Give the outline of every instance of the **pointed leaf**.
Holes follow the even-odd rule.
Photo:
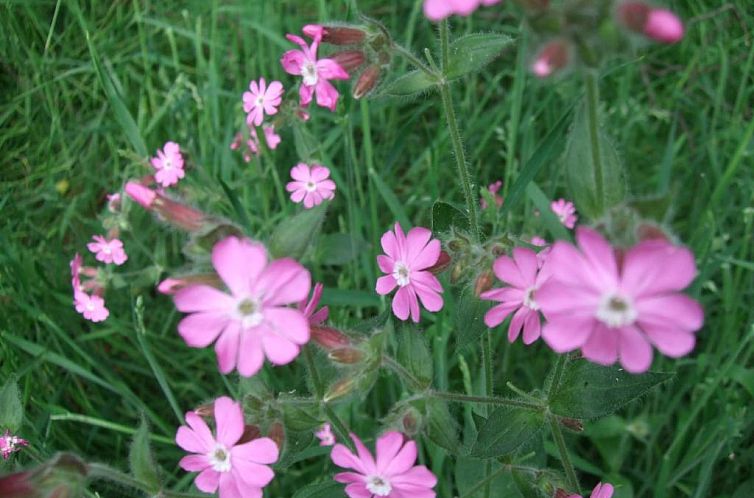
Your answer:
[[[507,35],[499,33],[476,33],[463,36],[452,42],[449,47],[449,63],[445,72],[447,80],[452,80],[480,70],[501,54],[504,49],[513,43],[513,39]]]
[[[297,490],[292,498],[343,498],[344,494],[344,484],[341,484],[334,481],[329,481],[321,483],[311,484]]]
[[[426,429],[428,438],[437,445],[447,450],[454,455],[460,455],[459,446],[457,422],[450,412],[447,403],[438,399],[428,399],[426,403],[427,417],[427,424]]]
[[[471,456],[479,458],[496,458],[510,454],[539,433],[546,421],[543,412],[518,409],[506,406],[502,406],[493,411],[479,429],[477,439],[471,450]]]
[[[466,288],[461,294],[457,302],[455,318],[456,336],[456,349],[460,350],[470,345],[474,345],[478,344],[479,339],[483,333],[488,329],[484,321],[484,315],[493,303],[479,299],[473,292],[472,288]]]
[[[388,83],[373,96],[378,97],[409,97],[425,93],[435,86],[438,82],[436,78],[420,70],[413,70]]]
[[[149,430],[146,422],[143,418],[141,423],[133,438],[129,455],[129,461],[132,475],[138,480],[147,485],[151,492],[155,493],[160,490],[161,484],[156,465],[149,442]]]
[[[414,390],[422,390],[427,388],[431,385],[433,372],[433,361],[423,332],[410,325],[402,324],[396,328],[396,336],[398,344],[397,349],[397,361],[417,380],[418,384],[407,386]]]
[[[0,392],[0,429],[7,429],[14,433],[20,429],[23,419],[23,410],[17,385],[14,377],[11,377],[5,384]]]
[[[441,201],[437,201],[433,204],[432,211],[432,231],[437,234],[448,232],[453,228],[461,229],[465,231],[469,229],[469,223],[467,215],[459,208],[449,203]]]
[[[300,260],[314,241],[320,230],[326,214],[326,206],[322,204],[311,209],[305,210],[281,222],[275,229],[270,238],[268,247],[274,258],[289,257]]]

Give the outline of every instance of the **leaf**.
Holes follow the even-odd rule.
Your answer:
[[[349,234],[341,233],[322,235],[324,236],[320,237],[317,249],[317,261],[323,265],[342,266],[354,260],[367,249],[367,243],[362,239]]]
[[[545,422],[544,412],[519,409],[506,406],[502,406],[494,410],[479,429],[476,441],[471,450],[471,456],[479,458],[496,458],[510,454],[539,433]]]
[[[485,468],[488,462],[466,457],[460,457],[456,460],[455,469],[455,480],[460,496],[467,498],[483,498],[484,494],[484,485],[480,486],[481,481],[485,479]],[[507,471],[501,471],[502,465],[498,462],[491,462],[490,471],[490,475],[499,474],[489,482],[494,497],[516,498],[519,496],[516,490],[511,477],[511,473]]]
[[[228,198],[238,218],[238,219],[246,230],[251,231],[252,229],[252,225],[248,213],[236,194],[218,175],[217,180]]]
[[[369,168],[369,175],[377,188],[381,196],[389,208],[395,218],[402,226],[407,231],[412,225],[410,219],[407,215],[401,202],[390,187],[373,168]]]
[[[286,428],[295,431],[304,431],[311,430],[321,425],[321,421],[318,416],[319,412],[318,406],[314,403],[308,406],[299,404],[286,403],[282,403],[283,417],[284,423]],[[287,398],[281,395],[282,400]]]
[[[299,261],[311,245],[319,232],[325,216],[326,210],[325,203],[310,209],[305,210],[281,222],[275,229],[270,238],[268,246],[272,255],[277,258],[284,257],[290,257]]]
[[[344,485],[331,480],[326,482],[311,484],[299,489],[293,496],[293,498],[343,498],[344,494]]]
[[[487,329],[484,319],[484,315],[490,307],[492,303],[488,301],[483,301],[475,295],[470,287],[466,287],[461,294],[457,302],[455,318],[456,338],[456,349],[460,350],[472,344],[478,344],[479,339]]]
[[[457,422],[450,412],[447,403],[438,399],[427,399],[426,404],[427,415],[426,436],[433,442],[439,446],[447,450],[454,455],[460,455],[459,446]]]
[[[560,416],[582,419],[594,419],[610,414],[632,401],[640,397],[656,386],[670,379],[673,373],[651,372],[639,375],[630,374],[616,367],[606,367],[586,361],[573,361],[568,367],[563,376],[559,390],[550,398],[550,410]]]
[[[312,133],[304,126],[300,124],[294,124],[293,128],[294,145],[298,156],[301,160],[306,162],[315,157],[317,152],[319,149],[319,143]]]
[[[403,75],[388,83],[375,94],[375,97],[409,97],[426,92],[438,84],[437,78],[426,73],[420,70],[414,70]]]
[[[433,360],[430,352],[423,332],[410,325],[401,325],[396,328],[396,336],[398,344],[397,349],[397,357],[398,361],[419,383],[419,385],[413,385],[408,387],[417,390],[423,390],[427,388],[431,385],[433,373]]]
[[[18,388],[14,377],[11,377],[5,384],[0,392],[0,428],[9,430],[15,433],[20,429],[23,419],[23,408],[21,402]]]
[[[432,230],[435,234],[448,232],[453,228],[459,228],[465,231],[469,229],[469,223],[467,215],[459,208],[449,203],[441,201],[437,201],[433,204],[432,211]]]
[[[499,33],[476,33],[463,36],[452,42],[449,47],[449,63],[445,72],[447,80],[453,80],[480,70],[501,54],[504,49],[514,41],[510,36]]]
[[[566,240],[570,240],[571,236],[569,232],[552,211],[550,207],[551,201],[544,193],[536,183],[532,181],[527,187],[526,191],[528,196],[539,211],[544,224],[547,229],[555,239]]]
[[[134,435],[129,454],[129,462],[132,475],[138,480],[147,485],[152,493],[158,492],[162,486],[157,471],[157,467],[150,447],[149,438],[149,429],[146,420],[142,419],[141,423]]]

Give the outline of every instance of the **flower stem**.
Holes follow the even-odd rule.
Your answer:
[[[435,72],[419,58],[410,51],[397,43],[393,44],[393,49],[400,55],[405,58],[418,69],[427,74],[432,76],[436,76]]]
[[[574,491],[580,495],[581,493],[574,467],[570,459],[563,434],[558,421],[556,417],[550,414],[548,417],[553,437],[559,452],[561,461],[566,474],[567,481],[572,491]]]
[[[382,364],[394,372],[417,390],[422,390],[427,387],[426,383],[422,382],[418,379],[397,361],[388,355],[383,355],[383,359]]]
[[[311,349],[311,346],[304,346],[303,350],[305,362],[310,374],[316,397],[321,401],[323,399],[325,391],[324,386],[315,365]]]
[[[467,402],[507,406],[534,411],[540,411],[544,409],[543,405],[536,403],[499,397],[477,396],[458,393],[439,391],[430,391],[429,396],[450,401],[463,403]]]
[[[598,75],[595,70],[587,70],[585,77],[587,120],[590,138],[590,146],[594,170],[595,191],[598,212],[602,212],[605,202],[602,158],[602,154],[599,133],[599,96]]]

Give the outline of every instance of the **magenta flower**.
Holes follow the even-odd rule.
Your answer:
[[[424,0],[424,13],[427,18],[433,21],[439,21],[453,15],[467,16],[481,6],[487,6],[499,3],[500,0]]]
[[[11,434],[9,430],[6,429],[5,433],[0,438],[0,454],[4,460],[8,459],[12,453],[19,451],[23,447],[28,446],[28,441],[25,440],[17,436]]]
[[[329,315],[329,308],[325,306],[315,311],[320,301],[323,289],[323,283],[316,283],[310,300],[304,299],[298,304],[298,308],[308,320],[311,326],[315,326],[320,325],[326,321]]]
[[[128,258],[123,248],[123,244],[119,239],[114,238],[109,241],[102,236],[96,235],[92,237],[94,241],[87,244],[87,248],[96,255],[96,259],[107,264],[122,265]]]
[[[189,313],[178,325],[178,331],[189,346],[197,348],[208,347],[214,340],[220,372],[227,374],[237,368],[242,376],[249,377],[258,372],[266,356],[272,364],[281,365],[289,363],[299,354],[301,346],[309,341],[310,331],[308,320],[301,311],[286,307],[308,297],[311,284],[309,271],[293,259],[285,258],[269,262],[267,251],[261,243],[229,236],[215,245],[212,252],[212,264],[231,293],[227,293],[205,284],[187,286],[176,293],[173,299],[178,310]]]
[[[84,318],[96,323],[103,321],[109,316],[109,311],[105,306],[104,300],[101,296],[94,294],[88,294],[82,290],[74,291],[74,304],[76,311],[84,316]]]
[[[290,199],[295,203],[303,202],[304,208],[309,209],[320,204],[325,200],[330,200],[334,197],[334,193],[336,186],[334,182],[329,179],[330,173],[329,169],[318,164],[308,165],[303,163],[299,163],[291,169],[290,174],[294,181],[289,182],[286,186],[286,190],[291,193]]]
[[[397,498],[433,498],[437,495],[433,489],[437,482],[437,477],[423,465],[416,466],[417,449],[415,441],[405,441],[403,435],[397,432],[387,432],[376,441],[376,460],[356,435],[350,434],[357,450],[356,455],[342,444],[335,444],[331,454],[332,461],[340,467],[353,470],[353,472],[342,472],[335,475],[334,479],[338,482],[347,484],[345,491],[350,498],[374,498],[378,497]]]
[[[523,328],[523,338],[524,344],[528,345],[540,338],[541,328],[541,322],[539,312],[539,306],[535,300],[536,292],[548,277],[547,268],[540,269],[539,261],[536,253],[532,249],[518,247],[513,249],[513,257],[501,256],[494,261],[493,270],[498,279],[507,284],[507,287],[493,289],[482,293],[480,297],[485,300],[491,300],[501,302],[486,313],[484,320],[488,327],[493,328],[501,324],[507,317],[513,313],[508,330],[508,339],[511,343],[515,341]]]
[[[397,285],[398,289],[393,299],[392,306],[393,313],[401,320],[407,320],[410,314],[412,320],[418,324],[420,318],[419,299],[424,307],[432,313],[443,308],[442,287],[439,281],[428,269],[435,265],[440,257],[441,246],[439,240],[431,238],[432,234],[430,230],[420,227],[412,228],[406,236],[397,222],[393,231],[386,232],[381,239],[381,245],[386,254],[377,256],[377,262],[381,271],[388,274],[377,279],[376,292],[381,295],[389,294]]]
[[[319,430],[315,432],[315,436],[320,440],[320,446],[332,446],[336,443],[336,439],[331,429],[331,425],[328,423],[324,423]]]
[[[563,225],[570,229],[573,229],[578,218],[575,207],[572,202],[566,200],[561,198],[561,199],[552,202],[550,207],[552,211],[559,219]]]
[[[151,158],[150,162],[156,171],[155,180],[163,187],[168,187],[175,184],[184,177],[184,160],[179,146],[176,142],[169,141],[164,145],[163,150],[158,150],[156,157]]]
[[[249,86],[249,91],[243,93],[243,97],[244,110],[247,114],[247,124],[257,126],[262,124],[265,115],[269,116],[274,115],[278,112],[278,107],[282,101],[283,87],[282,83],[278,81],[272,81],[268,87],[264,78],[260,78],[258,83],[252,80]]]
[[[288,34],[287,39],[299,45],[302,49],[288,51],[281,57],[281,64],[287,73],[303,77],[299,91],[300,95],[300,105],[305,108],[310,104],[313,94],[316,94],[316,100],[318,105],[334,111],[336,107],[339,96],[338,92],[329,80],[345,80],[349,78],[348,73],[336,62],[330,58],[318,59],[317,54],[318,47],[322,37],[322,26],[308,26],[306,32],[313,40],[311,46],[307,45],[306,41],[299,36]]]
[[[501,207],[504,201],[502,196],[498,195],[503,183],[501,180],[499,180],[489,185],[487,189],[492,196],[497,207]],[[483,196],[480,200],[481,209],[486,209],[488,206],[486,199]]]
[[[607,483],[598,483],[591,493],[590,498],[612,498],[614,492],[614,488],[611,484]],[[569,498],[582,498],[582,496],[574,494],[567,497]]]
[[[214,493],[219,490],[219,498],[261,498],[263,488],[269,484],[275,475],[269,465],[278,461],[279,449],[273,440],[266,437],[239,444],[245,428],[244,417],[240,404],[227,397],[220,397],[214,402],[215,436],[211,431],[203,419],[195,412],[187,412],[185,416],[188,426],[181,426],[176,433],[176,444],[191,454],[182,458],[179,463],[180,467],[189,472],[200,472],[194,481],[197,488],[206,493]]]
[[[585,358],[598,364],[609,365],[618,360],[627,371],[637,374],[646,371],[652,363],[652,344],[662,353],[671,357],[685,356],[694,348],[696,331],[701,327],[705,316],[698,302],[680,293],[696,276],[696,268],[693,254],[686,248],[675,246],[664,240],[648,240],[638,244],[623,254],[618,254],[600,234],[589,228],[581,227],[575,232],[579,248],[562,241],[556,242],[547,260],[552,275],[536,292],[537,301],[548,322],[542,330],[542,338],[559,354],[580,348]]]

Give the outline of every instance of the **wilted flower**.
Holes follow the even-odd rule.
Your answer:
[[[563,40],[557,39],[549,42],[542,47],[537,54],[531,66],[531,70],[538,78],[545,78],[566,67],[570,62],[571,58],[569,45]]]
[[[643,2],[633,1],[626,1],[619,5],[617,10],[619,22],[630,30],[642,34],[651,39],[658,42],[671,44],[680,41],[684,35],[684,25],[677,15],[667,9],[655,8]]]
[[[286,186],[286,190],[291,193],[290,199],[296,203],[303,202],[304,208],[309,209],[320,204],[325,200],[329,200],[333,198],[336,187],[335,183],[329,178],[331,171],[327,168],[318,164],[308,165],[303,163],[299,163],[291,169],[290,174],[294,181],[289,182]]]
[[[168,187],[177,183],[185,175],[184,170],[184,160],[179,146],[176,142],[169,141],[164,145],[163,150],[158,150],[156,157],[151,158],[151,164],[156,169],[155,180],[163,187]]]

